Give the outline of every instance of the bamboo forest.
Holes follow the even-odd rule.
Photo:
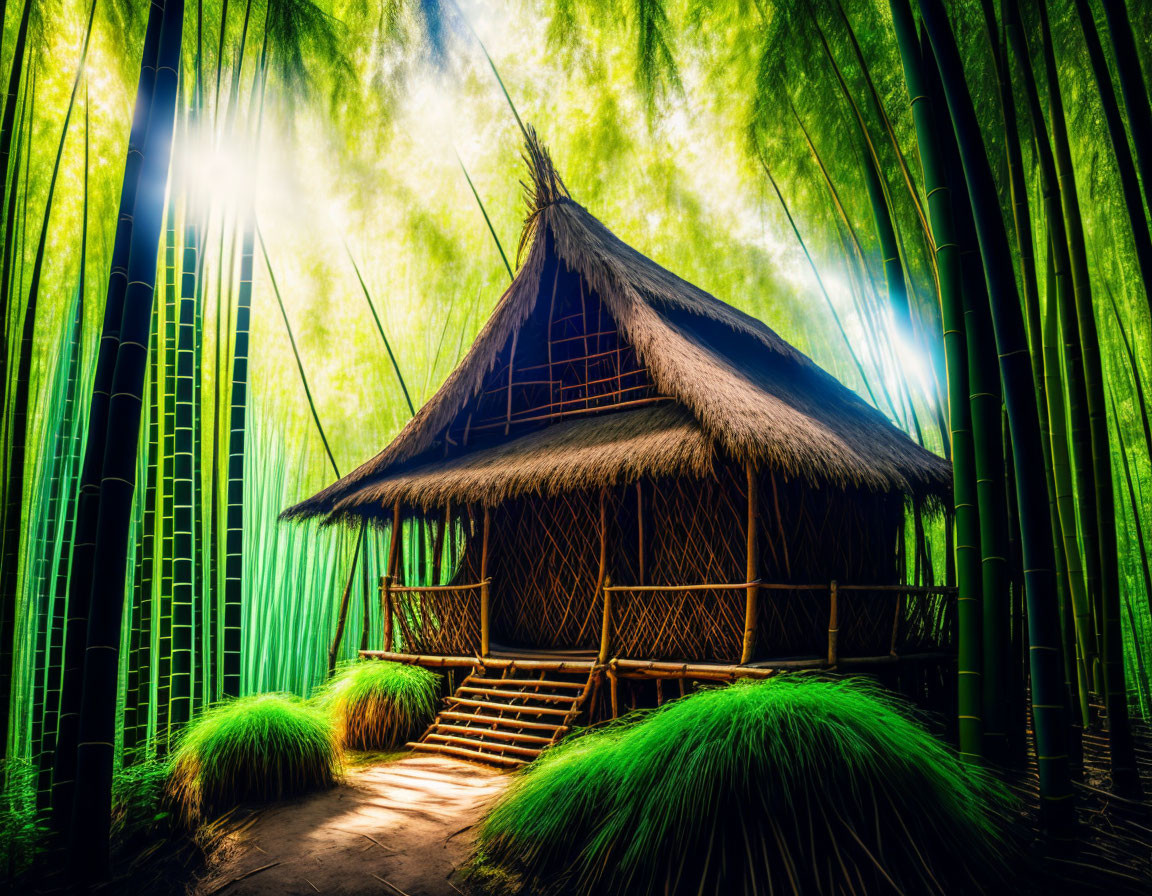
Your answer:
[[[0,880],[8,893],[554,895],[1150,893],[1152,876],[1152,4],[1124,0],[5,0],[0,38],[0,735]]]

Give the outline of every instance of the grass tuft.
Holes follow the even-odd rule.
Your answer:
[[[434,716],[440,676],[419,666],[373,660],[347,664],[340,668],[331,681],[318,696],[319,703],[330,711],[346,748],[365,751],[385,750],[399,746],[419,735]]]
[[[185,820],[192,821],[214,817],[241,803],[271,801],[332,786],[340,773],[341,755],[338,739],[325,712],[296,697],[278,694],[263,694],[227,701],[209,709],[187,727],[172,758],[171,790]]]
[[[965,893],[1002,878],[1012,849],[1005,841],[1002,821],[1009,802],[1004,790],[982,774],[963,765],[893,697],[861,679],[829,681],[803,675],[710,689],[564,741],[521,772],[480,828],[475,866],[492,866],[520,880],[533,893],[659,894],[821,892]]]

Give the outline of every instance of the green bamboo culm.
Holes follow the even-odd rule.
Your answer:
[[[923,59],[908,0],[889,0],[917,134],[938,272],[948,386],[955,519],[955,556],[959,622],[958,709],[961,756],[974,759],[983,755],[983,676],[981,618],[983,606],[982,595],[979,504],[971,419],[969,367],[958,241],[954,231],[952,202],[937,141],[936,111],[930,104],[929,87],[923,68],[932,61]]]
[[[1049,234],[1048,246],[1051,271],[1045,282],[1048,291],[1047,314],[1041,339],[1046,401],[1048,444],[1051,459],[1052,495],[1056,510],[1056,551],[1062,555],[1058,568],[1065,578],[1074,623],[1078,671],[1069,673],[1069,681],[1084,680],[1085,686],[1077,686],[1082,726],[1088,723],[1090,682],[1097,666],[1098,649],[1078,533],[1076,504],[1077,480],[1074,457],[1086,458],[1087,446],[1083,444],[1084,402],[1083,365],[1079,342],[1073,337],[1076,327],[1064,217],[1061,212],[1055,163],[1041,108],[1038,87],[1031,66],[1027,43],[1016,0],[1005,3],[1005,29],[1018,61],[1027,104],[1032,119],[1039,173]],[[1081,483],[1088,470],[1082,462],[1080,469]]]
[[[981,270],[977,236],[969,204],[963,200],[966,191],[958,149],[950,129],[937,130],[937,146],[942,155],[949,188],[949,198],[962,197],[950,204],[953,212],[953,238],[958,244],[970,410],[980,536],[982,705],[984,728],[983,742],[987,758],[1003,763],[1008,757],[1008,710],[1004,676],[1011,663],[1008,640],[1010,602],[1008,560],[1009,553],[1005,466],[1002,426],[1002,395],[987,290]],[[933,110],[947,108],[938,78],[933,66],[925,70]],[[930,58],[932,50],[922,34],[921,56]]]
[[[960,153],[987,286],[1011,438],[1027,602],[1032,711],[1044,822],[1054,831],[1065,832],[1071,827],[1074,817],[1066,742],[1067,710],[1065,702],[1059,614],[1055,588],[1053,540],[1044,471],[1035,461],[1042,456],[1039,418],[1026,337],[1009,246],[998,196],[950,23],[941,0],[920,0],[919,7],[941,77],[952,126]]]
[[[63,121],[47,189],[44,214],[41,222],[20,330],[12,405],[0,405],[5,420],[10,426],[10,447],[7,469],[3,477],[2,546],[0,553],[0,694],[4,695],[0,712],[0,755],[6,755],[9,713],[19,562],[24,546],[23,508],[28,470],[27,455],[35,329],[53,200],[71,120],[86,65],[96,8],[94,0],[89,12],[78,63]]]
[[[98,524],[100,482],[108,424],[108,409],[119,342],[128,276],[128,265],[135,222],[133,214],[143,166],[143,153],[156,79],[156,64],[164,6],[156,3],[150,7],[121,192],[107,293],[94,373],[75,514],[62,665],[56,752],[53,773],[52,818],[54,827],[63,834],[70,830],[76,784],[77,743],[91,588],[94,577],[95,543]]]
[[[1102,0],[1101,4],[1107,21],[1109,39],[1132,139],[1145,204],[1152,209],[1152,99],[1149,95],[1126,5],[1126,0]],[[1146,282],[1145,295],[1148,306],[1152,311],[1152,289]]]
[[[1121,191],[1128,217],[1134,252],[1146,293],[1152,290],[1152,242],[1134,162],[1114,88],[1092,12],[1086,0],[1073,0],[1101,105],[1111,144]]]
[[[244,222],[240,262],[240,278],[237,302],[229,409],[228,458],[227,462],[224,549],[224,582],[222,648],[222,692],[225,697],[239,696],[241,683],[242,630],[243,608],[242,604],[244,496],[244,470],[248,389],[248,363],[255,232],[255,219],[250,208]]]
[[[1108,430],[1103,364],[1088,267],[1084,220],[1080,207],[1046,5],[1038,3],[1056,163],[1069,246],[1078,338],[1083,356],[1091,474],[1085,490],[1077,495],[1085,518],[1081,531],[1090,570],[1089,587],[1096,578],[1094,599],[1102,658],[1101,686],[1108,716],[1108,728],[1113,790],[1127,796],[1139,795],[1140,783],[1130,725],[1123,659],[1123,640],[1120,615],[1120,591],[1111,452]]]
[[[31,563],[25,587],[26,600],[37,608],[30,622],[33,657],[30,709],[31,715],[27,727],[30,742],[27,751],[36,768],[37,805],[46,809],[50,797],[52,757],[55,745],[55,714],[52,709],[58,690],[51,665],[57,633],[62,630],[64,610],[57,584],[67,543],[74,473],[72,448],[75,425],[76,396],[79,386],[83,331],[83,309],[82,292],[78,284],[68,316],[69,323],[61,332],[49,387],[53,408],[44,434],[50,450],[42,456],[40,491],[45,508],[36,536],[35,561]]]
[[[98,498],[98,512],[92,571],[87,583],[91,590],[76,757],[75,789],[69,856],[73,872],[81,880],[94,880],[108,873],[121,620],[124,606],[124,584],[136,473],[142,399],[157,261],[171,152],[183,28],[183,0],[164,0],[157,43],[156,70],[136,196],[132,209],[133,227],[120,329],[107,412]]]
[[[822,680],[805,675],[785,674],[769,680],[709,689],[571,737],[548,750],[513,779],[480,828],[473,873],[477,878],[511,871],[534,894],[737,894],[805,892],[813,873],[830,892],[980,893],[991,881],[1009,881],[1013,849],[1004,832],[1007,795],[976,766],[962,762],[908,715],[897,700],[863,679]]]
[[[1042,423],[1046,418],[1047,400],[1045,386],[1040,300],[1029,194],[1019,133],[1006,30],[1007,15],[1002,15],[998,24],[993,0],[982,0],[987,39],[995,49],[994,56],[1004,138],[1003,143],[1014,229],[1016,257],[1019,261],[1021,285],[1036,401],[1041,419],[1041,444],[1046,483],[1049,495],[1050,524],[1054,534],[1058,600],[1064,606],[1068,588],[1068,575],[1059,538],[1060,528],[1056,512],[1056,502],[1049,431]],[[1004,696],[1014,703],[1010,726],[1014,735],[1011,744],[1014,760],[1021,761],[1026,744],[1023,727],[1026,684],[1020,675],[1013,675],[1010,692]],[[1023,600],[1021,592],[1023,588],[1022,568],[1018,565],[1012,576],[1012,598],[1017,618],[1012,633],[1013,647],[1022,647]],[[1009,542],[1017,529],[1012,488],[1005,488],[1005,497],[1009,508]],[[1010,452],[1006,444],[1000,451],[1008,470],[1007,483],[1013,481]],[[1008,427],[1002,410],[1001,434],[1008,439]],[[1069,674],[1076,670],[1073,656],[1064,663]],[[1001,0],[1001,8],[1012,0]],[[1020,658],[1021,652],[1017,649],[1013,655]],[[1076,705],[1070,698],[1069,706]]]
[[[195,299],[176,287],[176,250],[175,189],[169,201],[167,233],[165,248],[165,291],[173,295],[176,308],[174,457],[173,504],[173,549],[171,686],[170,723],[174,729],[182,728],[192,717],[194,684],[193,654],[194,648],[194,603],[193,554],[195,550],[193,501],[194,451],[193,432]]]
[[[56,758],[63,664],[64,637],[67,626],[71,547],[75,537],[76,494],[83,460],[83,436],[86,425],[86,409],[80,397],[89,381],[90,369],[84,363],[83,322],[88,238],[89,110],[86,87],[85,110],[85,167],[80,248],[80,264],[77,291],[79,300],[76,315],[72,347],[72,362],[75,366],[75,376],[70,373],[63,415],[65,421],[67,474],[65,480],[68,499],[65,503],[64,521],[54,559],[56,566],[52,581],[45,585],[53,591],[51,618],[47,622],[49,637],[46,658],[45,694],[43,701],[43,729],[45,733],[45,749],[40,756],[37,802],[40,809],[50,809],[52,804],[53,769]]]

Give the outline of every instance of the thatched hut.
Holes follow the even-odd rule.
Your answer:
[[[909,505],[937,505],[950,490],[950,468],[761,322],[689,284],[620,240],[567,194],[545,151],[530,141],[529,214],[521,244],[524,263],[459,366],[391,443],[359,468],[285,514],[394,526],[415,516],[433,528],[439,561],[445,537],[461,541],[430,583],[400,583],[395,558],[384,588],[388,652],[415,657],[581,655],[608,661],[744,664],[783,659],[824,664],[848,657],[884,657],[939,648],[946,637],[942,600],[904,586],[902,525]]]

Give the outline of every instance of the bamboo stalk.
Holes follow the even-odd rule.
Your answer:
[[[757,617],[758,613],[758,553],[757,542],[758,494],[756,470],[750,459],[745,466],[747,490],[747,523],[746,527],[747,553],[746,579],[748,583],[746,594],[745,619],[741,659],[741,665],[750,662],[755,650]]]
[[[483,525],[480,575],[481,579],[480,596],[480,619],[481,639],[480,650],[481,656],[487,657],[490,651],[490,608],[489,579],[487,575],[490,531],[490,508],[485,507],[483,513]]]
[[[638,540],[638,579],[641,584],[645,583],[646,575],[645,560],[646,562],[645,549],[644,512],[643,500],[642,481],[637,480],[636,484],[637,506]]]
[[[383,624],[383,642],[386,648],[390,650],[392,645],[392,632],[393,626],[391,596],[390,592],[391,586],[391,575],[385,575],[380,578],[380,595]],[[360,655],[364,655],[368,652],[362,650]]]
[[[599,652],[599,662],[603,663],[607,662],[611,649],[611,593],[606,576],[607,548],[607,497],[605,489],[601,489],[599,500],[599,532],[600,540],[599,567],[596,585],[596,590],[603,594],[603,612],[601,638]]]
[[[828,652],[827,661],[828,665],[833,667],[837,665],[839,656],[838,645],[839,619],[838,588],[836,580],[832,580],[829,587],[830,599],[830,608],[828,634]]]

